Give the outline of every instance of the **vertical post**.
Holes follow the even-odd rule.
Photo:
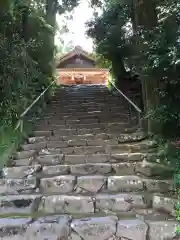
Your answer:
[[[140,127],[141,132],[143,128],[142,124],[141,115],[141,114],[142,113],[138,112],[138,124]]]
[[[129,102],[128,101],[128,105],[130,117],[130,123],[132,123],[132,115],[131,106]]]
[[[23,119],[21,119],[20,122],[20,131],[22,134],[23,130]]]

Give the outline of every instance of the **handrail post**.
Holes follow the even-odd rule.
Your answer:
[[[141,113],[138,112],[138,121],[140,125],[140,128],[143,129],[142,121],[141,117]]]
[[[21,119],[20,122],[20,131],[22,134],[23,130],[23,119]]]

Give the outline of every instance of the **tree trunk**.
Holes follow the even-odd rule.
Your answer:
[[[57,0],[46,0],[46,16],[47,22],[52,28],[52,33],[47,35],[47,37],[46,41],[50,42],[49,43],[50,48],[49,49],[49,60],[50,70],[49,75],[52,76],[53,76],[55,68],[54,60],[55,52],[55,43],[54,45],[55,31],[56,19],[57,7],[58,3]]]
[[[130,7],[130,11],[129,9],[130,13],[130,14],[132,25],[133,35],[136,33],[137,29],[137,24],[135,10],[135,6],[133,3]]]
[[[141,26],[147,29],[151,29],[156,26],[157,26],[157,20],[156,4],[154,0],[135,0],[135,5],[136,17],[137,25],[140,26]]]
[[[116,83],[118,88],[120,86],[120,82],[122,78],[123,79],[125,78],[127,74],[122,58],[118,57],[116,58],[112,61],[112,67],[113,75],[114,73],[116,80],[117,78],[117,82]]]
[[[135,11],[136,15],[135,18],[137,22],[137,26],[141,27],[145,30],[153,30],[157,25],[157,19],[156,6],[154,1],[152,0],[136,0],[135,3]],[[158,86],[158,79],[155,78],[155,76],[148,76],[144,78],[146,79],[142,79],[142,89],[144,97],[144,105],[146,114],[152,109],[156,109],[158,102],[158,97],[156,91],[156,90]],[[148,130],[147,128],[148,133],[150,133],[154,131],[155,127],[154,123],[152,120],[148,119],[148,124],[147,122]],[[140,47],[142,51],[141,52],[146,52],[146,48],[142,42],[140,42]],[[143,57],[140,52],[140,57],[144,58]]]
[[[6,37],[8,35],[9,31],[9,26],[7,26],[7,21],[9,22],[11,21],[8,21],[10,17],[9,15],[10,5],[10,1],[8,0],[4,0],[0,1],[0,33],[4,33]],[[10,33],[12,31],[11,29]],[[12,29],[12,26],[11,27]]]

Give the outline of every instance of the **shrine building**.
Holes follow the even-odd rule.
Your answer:
[[[68,53],[60,58],[57,65],[56,70],[58,75],[57,82],[58,85],[62,84],[64,85],[85,84],[101,84],[106,85],[108,80],[109,73],[109,69],[98,68],[95,61],[90,55],[90,54],[83,50],[80,46],[76,46],[73,50]]]

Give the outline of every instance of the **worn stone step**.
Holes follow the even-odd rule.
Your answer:
[[[38,143],[40,142],[44,142],[48,139],[46,138],[48,137],[44,136],[37,137],[39,136],[35,137],[30,137],[27,139],[27,143],[30,144]]]
[[[14,159],[28,159],[36,156],[37,154],[37,150],[23,150],[25,151],[20,151],[15,153],[14,155]]]
[[[51,124],[58,125],[66,125],[66,119],[61,119],[61,118],[57,116],[57,117],[53,115],[53,113],[50,114],[52,115],[47,118],[43,117],[43,119],[40,119],[37,121],[36,122],[34,125],[35,125],[35,128],[41,127],[43,125],[47,126]],[[40,131],[43,131],[45,129],[47,129],[45,128],[42,130]],[[52,122],[53,120],[53,124]]]
[[[109,192],[131,192],[138,191],[159,192],[163,192],[167,193],[173,190],[172,181],[168,180],[164,180],[146,179],[136,176],[132,175],[124,176],[114,176],[96,175],[80,176],[76,177],[75,175],[64,175],[59,176],[42,178],[40,181],[40,191],[43,193],[74,193],[72,192],[81,193],[86,193]]]
[[[127,212],[134,208],[141,209],[147,209],[152,207],[152,200],[157,196],[152,194],[146,195],[148,194],[125,193],[118,194],[112,195],[108,194],[88,195],[58,195],[50,194],[52,195],[42,197],[39,207],[38,211],[40,212],[52,214],[53,213],[68,213],[72,214],[87,213],[102,212],[103,209],[109,211],[116,213],[119,212]],[[174,217],[173,211],[175,204],[175,200],[171,198],[171,203],[166,203],[163,210]],[[154,208],[156,211],[160,209]],[[163,201],[160,203],[164,203]]]
[[[105,163],[98,163],[94,162],[90,163],[85,163],[87,158],[81,162],[84,163],[70,165],[66,164],[62,165],[52,165],[48,165],[46,160],[39,160],[39,164],[35,164],[28,166],[10,167],[6,167],[2,169],[2,177],[11,179],[16,178],[25,178],[31,176],[37,176],[45,177],[63,175],[69,174],[76,175],[90,175],[101,174],[105,175],[110,174],[115,174],[116,176],[131,175],[137,174],[144,178],[149,177],[154,177],[158,180],[159,175],[164,175],[165,179],[172,176],[173,170],[160,164],[153,163],[147,162],[131,162],[109,163],[111,162]],[[63,161],[64,156],[60,155],[61,156],[57,155],[57,159],[62,159],[58,162]],[[49,162],[51,163],[50,158],[48,158]],[[92,160],[92,155],[91,158]]]
[[[127,134],[121,134],[118,138],[115,134],[111,134],[104,133],[95,135],[90,134],[78,135],[66,136],[62,136],[56,135],[49,137],[30,137],[27,142],[29,143],[21,146],[21,149],[26,151],[31,150],[38,150],[49,147],[50,148],[57,147],[80,146],[91,145],[89,146],[96,145],[108,145],[106,144],[115,145],[119,143],[119,142],[123,143],[122,142],[138,140],[138,137],[142,137],[136,135],[129,137],[129,135]],[[66,143],[59,140],[68,141]],[[92,139],[94,140],[88,140],[88,138]],[[101,139],[103,140],[97,140],[99,139],[97,138]]]
[[[52,130],[56,130],[60,129],[58,130],[72,129],[76,129],[81,128],[79,129],[85,128],[89,129],[94,128],[99,128],[104,129],[108,128],[108,124],[106,123],[100,123],[84,124],[80,123],[74,124],[61,125],[52,123],[47,123],[49,124],[44,124],[38,125],[35,127],[39,130],[40,129],[46,129],[52,131]]]
[[[42,118],[39,119],[39,123],[37,120],[37,124],[49,121],[50,122],[58,123],[60,124],[64,122],[62,121],[73,120],[81,120],[82,123],[86,123],[87,120],[91,118],[92,120],[93,118],[92,122],[96,122],[97,119],[101,121],[104,121],[106,118],[106,122],[109,122],[114,119],[118,122],[119,121],[117,120],[126,122],[128,120],[129,116],[129,112],[123,111],[123,115],[122,113],[112,112],[105,112],[97,111],[97,108],[96,110],[85,112],[76,112],[78,111],[73,112],[65,113],[67,112],[62,112],[58,114],[54,115],[53,114],[46,117],[46,116]],[[81,118],[81,116],[84,116],[84,118]]]
[[[77,135],[92,134],[94,135],[102,133],[112,134],[117,133],[115,134],[119,133],[120,134],[118,135],[123,134],[128,131],[128,128],[125,130],[123,126],[122,126],[116,129],[110,128],[112,129],[106,128],[108,129],[104,129],[97,127],[99,128],[93,128],[87,129],[89,128],[75,129],[71,129],[73,128],[67,129],[54,129],[53,131],[53,135],[70,136]],[[134,129],[129,128],[130,132],[131,131],[134,132]],[[128,126],[127,124],[127,128]]]
[[[149,141],[143,141],[135,144],[131,143],[133,144],[120,144],[116,145],[110,144],[112,145],[106,145],[106,153],[118,153],[127,152],[131,153],[140,152],[153,153],[155,150],[155,145],[154,147],[153,142]]]
[[[55,135],[48,138],[48,139],[53,141],[62,140],[68,141],[69,140],[79,140],[84,139],[88,140],[97,139],[101,139],[105,140],[112,139],[118,139],[118,142],[122,142],[120,143],[126,142],[130,142],[143,140],[145,137],[146,136],[142,133],[123,134],[116,133],[100,133],[93,135],[94,134],[89,134],[77,135],[67,136]]]
[[[0,179],[0,195],[2,195],[14,194],[12,195],[16,194],[18,195],[20,193],[34,193],[38,186],[38,182],[36,177],[32,177],[30,178],[11,178],[13,179],[8,178],[4,179]]]
[[[91,106],[89,102],[87,106],[79,106],[82,105],[82,103],[79,103],[78,108],[76,105],[76,107],[72,105],[66,106],[61,105],[59,106],[51,106],[51,112],[53,108],[54,110],[59,116],[63,114],[71,113],[75,113],[82,114],[86,112],[96,111],[100,111],[105,114],[106,113],[113,113],[124,112],[128,112],[128,110],[123,106],[122,105],[117,107],[114,105],[108,105],[104,104],[98,105],[98,104],[93,106],[92,104]],[[58,109],[60,110],[58,113]]]
[[[81,196],[61,195],[52,195],[50,196],[44,196],[41,201],[38,211],[41,212],[48,214],[57,213],[68,213],[73,214],[86,213],[94,213],[95,211],[99,212],[99,209],[96,210],[96,204],[93,204],[97,201],[95,197],[85,196]],[[121,204],[119,204],[119,208],[122,209],[122,203],[124,198],[124,203],[128,197],[119,195],[120,200],[121,198]],[[124,212],[128,211],[126,210],[128,209],[123,209]],[[107,203],[105,204],[108,204],[109,199],[107,199]],[[117,204],[115,207],[117,212]],[[110,201],[113,201],[112,197]],[[140,198],[139,201],[141,201]],[[103,208],[104,204],[102,207]],[[138,207],[139,209],[139,204]],[[108,205],[107,208],[108,210]]]
[[[8,180],[8,178],[12,179],[21,178],[19,179],[24,178],[31,176],[34,176],[39,172],[42,170],[42,166],[39,164],[34,164],[36,165],[26,166],[10,167],[4,167],[2,170],[2,178],[7,178]]]
[[[76,153],[74,152],[74,148],[70,147],[71,148],[64,148],[66,153],[63,156],[63,149],[43,149],[39,152],[39,156],[38,157],[36,151],[24,151],[20,153],[16,154],[16,160],[11,161],[11,164],[15,166],[25,166],[29,165],[34,162],[39,162],[44,164],[46,165],[63,164],[61,163],[70,164],[93,163],[107,163],[108,161],[112,163],[129,162],[141,162],[146,159],[147,160],[151,160],[151,158],[155,158],[155,154],[147,154],[139,152],[133,153],[129,153],[111,154],[99,153],[100,150],[104,150],[103,149],[100,145],[100,149],[98,146],[95,148],[91,146],[90,146],[86,148],[86,152],[81,148],[83,147],[76,147]],[[84,151],[83,152],[83,154],[80,154],[80,151]],[[97,151],[96,155],[94,152],[96,152]]]
[[[90,154],[95,154],[104,153],[105,151],[105,150],[103,146],[82,146],[78,147],[74,147],[58,148],[49,148],[48,147],[47,152],[49,152],[49,154],[59,153],[64,154],[73,154],[78,155],[83,154],[87,155]],[[45,155],[42,153],[46,151],[46,150],[47,149],[44,149],[38,153],[41,155]]]
[[[34,131],[33,134],[33,136],[37,137],[50,136],[52,135],[52,131]]]
[[[92,240],[92,239],[96,240],[101,239],[101,240],[112,239],[122,239],[143,240],[147,239],[156,240],[164,239],[168,236],[169,239],[172,239],[176,234],[175,229],[178,223],[175,221],[170,221],[170,225],[167,227],[169,221],[151,221],[145,222],[139,219],[118,220],[116,216],[107,216],[109,217],[99,218],[81,219],[72,221],[71,226],[74,231],[74,239],[78,239],[79,237],[84,240]],[[154,228],[155,223],[157,224],[156,229],[158,231],[157,227],[161,226],[161,230],[157,233]],[[101,235],[98,234],[101,228]]]
[[[93,146],[93,141],[90,140],[86,142],[82,141],[76,144],[81,147],[71,147],[74,146],[71,140],[68,144],[68,142],[64,141],[39,142],[39,143],[23,145],[22,146],[23,151],[17,152],[15,155],[15,159],[19,159],[28,158],[36,156],[38,152],[42,149],[56,149],[60,149],[56,151],[63,154],[83,154],[104,153],[110,154],[117,153],[125,153],[123,152],[133,153],[141,151],[142,152],[151,152],[155,151],[151,143],[147,142],[141,142],[137,144],[113,144],[117,142],[117,140],[112,141],[106,140],[102,141],[97,139],[98,140],[94,140],[94,144]],[[61,130],[64,134],[66,133],[67,134],[71,132],[71,130],[69,131],[65,130]]]
[[[29,195],[25,194],[17,195],[12,195],[0,196],[0,216],[11,215],[19,215],[36,214],[34,213],[43,214],[82,214],[103,213],[101,212],[108,213],[118,214],[126,213],[127,215],[132,214],[132,211],[139,215],[150,215],[154,212],[158,212],[163,214],[164,211],[169,216],[175,217],[175,205],[177,204],[177,200],[172,198],[166,198],[165,196],[161,196],[160,201],[156,204],[163,205],[163,208],[157,208],[154,201],[160,196],[156,194],[136,193],[130,192],[132,193],[105,194],[89,195],[78,195],[80,194],[71,195],[57,194],[51,193],[51,195],[46,195],[34,194]],[[153,211],[147,210],[153,208]]]
[[[86,102],[82,101],[80,101],[76,104],[72,103],[67,104],[67,102],[64,102],[64,103],[60,101],[55,104],[51,104],[52,109],[61,109],[60,113],[61,112],[65,112],[72,111],[73,113],[74,109],[77,109],[78,112],[84,111],[91,111],[91,109],[99,110],[107,112],[113,110],[115,113],[115,111],[119,111],[128,110],[126,107],[126,104],[119,103],[118,107],[117,105],[118,104],[114,102],[114,99],[113,102],[108,101],[104,102],[98,101],[96,103],[87,101]],[[50,105],[48,109],[47,107],[46,113],[49,109],[50,111]]]
[[[23,151],[31,151],[35,150],[36,151],[40,151],[42,149],[47,148],[47,143],[45,140],[44,142],[40,142],[25,144],[21,145],[20,150]],[[26,155],[28,154],[24,155],[23,154],[23,158],[25,158],[30,157]],[[20,156],[20,153],[19,154]]]
[[[36,120],[50,119],[54,118],[55,119],[61,118],[65,115],[66,116],[70,116],[74,115],[78,117],[78,116],[80,117],[84,115],[87,117],[83,117],[86,118],[88,117],[86,116],[90,116],[92,115],[95,117],[93,118],[100,117],[106,117],[108,113],[110,115],[108,116],[118,117],[120,118],[126,115],[131,113],[133,117],[134,116],[137,115],[137,112],[128,110],[128,109],[122,107],[117,109],[110,107],[108,109],[106,105],[104,105],[104,108],[92,107],[81,109],[70,109],[72,108],[67,109],[67,108],[63,110],[61,107],[51,107],[51,109],[47,109],[47,112],[45,113],[40,117]]]
[[[4,240],[17,240],[15,239],[23,240],[28,239],[25,235],[28,227],[31,222],[32,224],[32,218],[16,218],[12,216],[8,217],[10,218],[0,218],[0,227],[1,239]]]
[[[104,149],[106,145],[111,145],[118,144],[118,139],[104,140],[99,139],[89,140],[84,139],[80,139],[79,140],[57,141],[59,140],[49,141],[51,140],[44,142],[39,142],[31,144],[25,144],[21,146],[22,151],[26,151],[33,150],[40,151],[41,149],[52,148],[64,148],[88,146],[104,146]],[[74,151],[76,152],[76,148]]]
[[[110,163],[123,162],[125,161],[130,162],[143,161],[147,156],[141,153],[134,153],[130,154],[126,153],[124,154],[112,154],[114,155],[106,154],[96,154],[84,155],[86,154],[78,155],[66,155],[65,154],[64,159],[62,154],[59,154],[58,156],[60,156],[61,160],[64,164],[73,164],[92,163],[103,163],[112,162]],[[57,156],[56,155],[51,155],[51,156],[47,155],[41,155],[40,158],[42,159],[47,158],[45,159],[49,159],[50,163],[52,160],[52,156],[53,156]],[[54,152],[52,151],[51,153],[51,151],[49,149],[49,154]],[[37,159],[39,160],[38,156]]]
[[[133,175],[128,175],[112,176],[111,174],[107,175],[98,175],[100,174],[83,176],[71,175],[63,175],[51,177],[45,177],[40,178],[40,184],[39,182],[39,178],[41,175],[40,173],[37,177],[29,175],[25,178],[11,178],[0,179],[0,194],[2,195],[24,193],[35,193],[39,189],[41,193],[57,193],[61,194],[68,193],[83,193],[116,192],[127,192],[142,191],[164,193],[169,193],[173,191],[173,184],[171,180],[160,180],[144,178]]]
[[[177,213],[179,200],[174,197],[171,197],[166,194],[167,195],[159,194],[154,194],[152,204],[153,204],[153,208],[159,211],[167,213],[171,215],[172,216],[176,217],[178,215],[176,215]]]
[[[36,211],[40,201],[41,197],[42,196],[38,194],[34,195],[30,194],[29,195],[25,194],[26,195],[21,195],[15,194],[17,195],[12,195],[0,196],[0,217],[7,214],[11,214],[11,217],[14,213],[14,215],[19,214],[30,214]]]

